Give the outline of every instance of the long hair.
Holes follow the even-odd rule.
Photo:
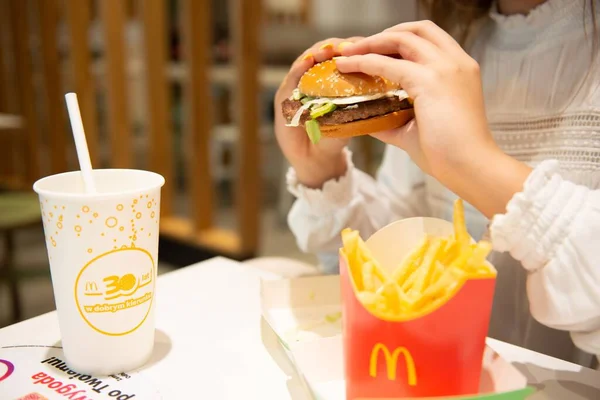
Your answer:
[[[430,19],[443,29],[450,33],[462,44],[464,44],[469,34],[474,22],[487,14],[492,6],[494,0],[421,0],[421,3]],[[592,54],[594,59],[597,53],[599,39],[597,23],[596,6],[596,0],[572,0],[575,1],[584,1],[584,11],[583,15],[584,27],[587,36],[586,17],[588,6],[591,13],[592,27]]]
[[[598,53],[599,33],[597,23],[597,17],[596,0],[589,0],[589,5],[591,14],[592,24],[592,62],[594,61]],[[584,30],[587,37],[587,30],[585,25],[587,22],[587,18],[586,20],[585,16],[588,3],[587,0],[584,6]]]
[[[452,35],[463,45],[474,22],[488,13],[493,4],[493,0],[421,0],[421,3],[427,15],[433,22]]]

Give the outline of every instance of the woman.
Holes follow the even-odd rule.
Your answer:
[[[389,144],[376,181],[354,168],[344,140],[322,140],[318,146],[311,146],[305,135],[287,128],[277,112],[276,133],[281,147],[292,167],[288,176],[289,190],[298,197],[288,219],[302,249],[319,254],[327,272],[335,272],[340,230],[349,225],[366,237],[395,219],[425,215],[450,219],[455,192],[475,207],[467,207],[469,231],[476,239],[485,233],[489,218],[497,215],[491,227],[495,250],[510,253],[493,253],[491,260],[499,271],[490,332],[492,337],[586,365],[591,363],[591,356],[577,350],[570,338],[589,354],[600,354],[600,269],[594,262],[594,254],[600,250],[600,234],[592,235],[593,223],[600,233],[600,213],[594,203],[600,196],[591,190],[600,187],[600,76],[595,58],[596,8],[592,0],[500,0],[493,6],[484,1],[472,2],[490,10],[469,37],[468,56],[452,38],[431,23],[405,23],[365,40],[328,40],[310,49],[292,67],[276,98],[276,105],[289,96],[303,72],[316,62],[341,54],[348,57],[337,60],[338,68],[344,72],[361,71],[399,81],[415,101],[416,120],[397,131],[374,135]],[[402,61],[370,53],[403,55]],[[474,5],[467,14],[467,20],[479,14]]]

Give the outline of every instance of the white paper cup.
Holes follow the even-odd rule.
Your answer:
[[[50,176],[35,182],[34,189],[39,195],[46,241],[64,353],[69,367],[77,372],[94,375],[108,375],[134,369],[143,365],[151,356],[154,340],[154,300],[158,251],[160,199],[160,190],[164,183],[163,176],[147,171],[110,169],[93,171],[97,193],[87,194],[79,171]]]

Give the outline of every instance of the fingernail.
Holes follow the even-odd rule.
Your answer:
[[[306,55],[302,58],[303,61],[310,60],[313,58],[313,54],[311,53],[310,53]]]
[[[329,50],[334,48],[334,45],[331,43],[327,43],[320,46],[319,50]]]
[[[347,42],[343,42],[338,45],[338,51],[342,51],[342,50],[350,45],[354,44],[351,42],[345,41]]]
[[[344,59],[348,59],[347,58],[346,56],[337,56],[339,57],[335,57],[334,59],[336,63],[336,66],[338,62],[341,61],[343,62]]]

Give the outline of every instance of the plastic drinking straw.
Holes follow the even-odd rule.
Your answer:
[[[67,93],[65,96],[69,116],[71,124],[79,163],[84,183],[85,189],[87,193],[95,193],[96,189],[92,172],[92,167],[86,139],[81,114],[76,93]]]

